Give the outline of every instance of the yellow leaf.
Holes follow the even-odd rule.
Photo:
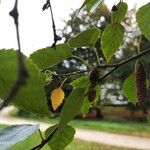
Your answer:
[[[50,97],[53,109],[54,110],[56,110],[61,104],[62,103],[65,96],[64,92],[60,87],[55,89],[51,92],[51,96]]]

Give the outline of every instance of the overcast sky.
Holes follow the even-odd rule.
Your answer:
[[[19,2],[19,26],[20,30],[21,44],[22,50],[24,54],[28,55],[37,49],[43,48],[51,45],[53,41],[53,35],[51,26],[51,20],[49,11],[42,12],[42,7],[46,0],[18,0]],[[16,34],[13,19],[8,15],[10,10],[12,10],[12,9],[14,5],[14,0],[1,0],[0,7],[0,49],[5,48],[17,48]],[[54,14],[54,16],[56,23],[57,29],[62,29],[64,25],[65,24],[61,21],[63,20],[67,20],[68,17],[71,12],[77,8],[79,8],[82,3],[85,0],[51,0]],[[149,2],[149,0],[125,0],[123,1],[128,2],[130,10],[133,6],[134,7],[136,3],[138,8],[139,7]],[[105,2],[110,9],[114,4],[117,4],[119,0],[105,0]]]

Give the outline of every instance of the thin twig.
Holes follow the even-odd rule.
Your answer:
[[[115,67],[115,64],[111,65],[108,65],[104,64],[106,65],[101,65],[96,67],[97,68],[105,68],[103,69],[107,68],[110,68]],[[89,69],[88,69],[84,71],[77,71],[78,73],[77,74],[81,72],[81,73],[88,72],[92,69],[93,69],[92,66],[89,66]],[[49,67],[45,68],[39,71],[44,72],[51,69],[53,67]],[[62,76],[68,76],[68,74],[59,74]],[[76,55],[73,55],[73,58],[76,58],[74,56]],[[75,71],[73,74],[74,76]],[[77,57],[78,57],[78,56],[77,55]],[[90,70],[90,68],[91,68],[91,69]],[[69,74],[70,74],[70,73],[69,72]],[[72,73],[71,72],[71,74],[72,74]],[[94,67],[94,68],[95,68],[95,67]]]
[[[141,57],[150,52],[150,48],[149,48],[145,50],[132,57],[121,62],[116,64],[114,64],[114,68],[109,72],[107,74],[100,78],[100,81],[104,80],[106,78],[120,67],[124,65],[125,64],[126,64],[131,61],[136,60]]]
[[[112,70],[102,77],[99,79],[102,80],[104,79],[120,67],[129,62],[137,59],[150,52],[150,48],[147,49],[134,56],[119,63],[114,64],[110,65],[101,65],[90,69],[79,71],[77,71],[65,74],[59,74],[55,76],[60,76],[61,77],[62,76],[67,77],[75,75],[84,73],[89,72],[93,69],[95,68],[99,69],[102,68],[106,69],[104,68],[114,68]]]
[[[55,76],[64,77],[68,77],[80,74],[88,72],[89,72],[93,69],[88,69],[84,70],[81,70],[69,73],[65,74],[58,74]]]
[[[18,10],[18,0],[16,0],[15,3],[14,7],[12,11],[11,10],[9,14],[12,18],[13,17],[16,29],[17,40],[18,44],[18,74],[17,79],[14,83],[7,95],[4,97],[3,102],[0,107],[0,110],[2,110],[4,106],[6,106],[12,98],[14,98],[21,86],[25,84],[26,79],[28,76],[27,70],[26,70],[23,59],[23,55],[21,53],[20,36],[19,38],[19,29],[18,25],[19,27],[18,19],[19,15]]]
[[[97,62],[99,67],[100,65],[100,59],[96,48],[94,47],[92,48],[96,56]]]
[[[139,54],[140,52],[140,48],[142,39],[142,35],[140,35],[137,48],[138,52]]]
[[[50,0],[47,0],[43,7],[43,11],[46,9],[50,8],[51,17],[52,23],[53,32],[54,38],[54,44],[53,42],[52,47],[54,47],[55,48],[57,41],[61,40],[61,37],[57,35],[56,30],[56,28],[54,18],[53,12]]]
[[[57,40],[56,28],[54,18],[51,4],[50,0],[48,0],[50,8],[51,17],[52,21],[52,25],[54,36],[54,46],[56,44],[58,39]]]
[[[73,55],[71,56],[75,59],[77,59],[84,63],[88,68],[92,68],[92,66],[90,64],[80,57],[75,55]]]
[[[40,136],[43,141],[44,139],[44,138],[40,129],[38,129],[39,133]]]
[[[60,87],[61,89],[62,87],[68,78],[65,78],[61,84]]]
[[[42,140],[40,144],[30,149],[33,150],[40,150],[43,146],[49,142],[57,130],[58,128],[58,126],[56,126],[50,134],[49,132],[49,134],[46,138]]]

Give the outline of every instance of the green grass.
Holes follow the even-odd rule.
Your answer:
[[[70,122],[70,125],[74,126],[72,127],[87,129],[101,131],[111,132],[114,133],[123,134],[134,135],[144,137],[150,137],[150,123],[134,122],[128,121],[118,118],[112,117],[114,118],[109,118],[102,120],[97,120],[79,119],[75,119]],[[50,118],[52,119],[47,118],[33,117],[32,115],[28,117],[29,116],[27,116],[24,118],[38,121],[37,120],[41,122],[49,123],[53,124],[58,123],[59,119],[60,118]],[[17,113],[15,109],[11,114],[12,115],[16,117],[17,116],[16,113]]]
[[[84,149],[89,150],[135,150],[133,149],[124,148],[120,147],[110,146],[102,144],[93,143],[80,140],[76,139],[75,139],[64,149],[67,150],[86,150]],[[36,145],[40,143],[40,138],[38,134],[34,134],[24,141],[21,142],[12,147],[11,150],[18,150],[22,149],[24,150],[28,150],[32,148]],[[41,149],[44,150],[48,150],[50,149],[48,145],[47,144]]]
[[[112,146],[101,144],[94,143],[88,142],[87,142],[80,140],[75,139],[65,150],[134,150],[136,149],[127,148]]]
[[[134,150],[136,149],[132,149],[120,147],[112,146],[101,144],[94,143],[88,142],[82,140],[76,139],[75,139],[64,149],[67,150],[86,150],[84,149],[89,150]],[[11,147],[10,150],[28,150],[32,148],[38,144],[39,144],[41,140],[40,137],[39,133],[38,132],[30,136],[25,140],[18,143]],[[47,144],[41,149],[44,150],[48,150],[50,149],[48,145]],[[0,125],[0,129],[5,128],[3,127],[7,127],[4,125]]]
[[[1,125],[0,123],[0,129],[7,127],[7,125]]]
[[[109,120],[105,119],[107,120],[100,120],[102,121],[94,120],[72,120],[70,124],[75,127],[88,129],[102,131],[111,132],[121,134],[135,135],[143,137],[150,137],[150,124],[148,123],[139,123],[131,122],[116,120]]]

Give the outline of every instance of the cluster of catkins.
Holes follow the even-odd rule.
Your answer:
[[[136,86],[137,100],[138,105],[140,106],[144,104],[145,104],[146,100],[146,73],[145,69],[141,61],[139,59],[136,64],[135,73]],[[95,90],[97,83],[98,85],[99,75],[99,70],[97,69],[93,69],[89,74],[90,85],[89,86],[87,94],[86,92],[86,96],[87,96],[89,101],[91,102],[95,99],[96,95],[96,88]]]

